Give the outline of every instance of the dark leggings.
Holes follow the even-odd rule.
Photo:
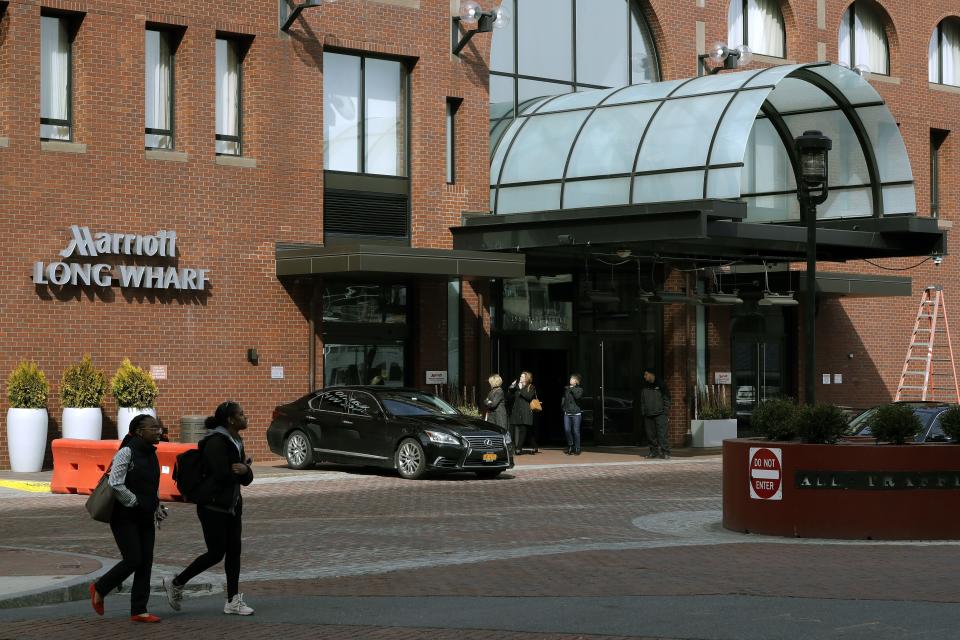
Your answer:
[[[181,587],[197,575],[215,565],[225,558],[224,567],[227,580],[227,598],[231,599],[238,593],[240,568],[242,527],[241,511],[239,504],[235,515],[209,509],[199,504],[197,510],[207,548],[207,552],[199,556],[182,572],[174,578],[174,583]]]
[[[123,560],[114,566],[96,581],[96,590],[101,596],[105,596],[116,588],[130,575],[134,575],[131,593],[131,616],[147,612],[155,539],[155,527],[152,515],[140,513],[136,508],[125,508],[118,503],[115,507],[110,526]]]

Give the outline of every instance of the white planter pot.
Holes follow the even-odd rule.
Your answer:
[[[122,440],[127,434],[129,430],[129,425],[132,419],[138,415],[147,414],[156,417],[156,411],[152,408],[119,407],[118,412],[117,423],[118,439]]]
[[[62,438],[92,440],[100,440],[102,432],[102,410],[98,407],[92,408],[63,408],[62,417]]]
[[[15,472],[37,472],[41,470],[46,449],[47,439],[48,418],[47,409],[9,408],[7,415],[7,438],[11,469]]]
[[[737,420],[733,418],[731,419],[707,420],[691,420],[692,447],[721,447],[724,439],[737,438]]]

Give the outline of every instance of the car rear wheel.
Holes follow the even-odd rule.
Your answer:
[[[402,441],[395,454],[395,465],[397,470],[402,477],[406,479],[418,479],[424,475],[426,468],[426,461],[424,452],[420,443],[414,439],[409,438]]]
[[[500,476],[504,470],[499,468],[498,470],[490,470],[474,471],[478,478],[483,479],[492,479],[496,478]]]
[[[306,469],[314,464],[312,449],[309,440],[304,432],[298,430],[292,432],[287,438],[284,448],[285,457],[289,468],[299,470]]]

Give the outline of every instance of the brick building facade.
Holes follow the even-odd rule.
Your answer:
[[[250,419],[249,449],[256,458],[269,457],[263,433],[273,408],[308,391],[312,366],[323,372],[325,339],[322,328],[309,335],[315,278],[278,277],[275,257],[278,243],[324,244],[324,51],[335,51],[401,60],[409,75],[408,122],[409,247],[427,249],[451,249],[450,227],[460,226],[463,213],[489,211],[488,100],[490,36],[477,35],[459,57],[451,55],[450,31],[458,0],[343,0],[305,11],[286,35],[279,30],[277,3],[164,3],[149,13],[131,3],[72,0],[29,2],[0,0],[0,288],[5,293],[0,306],[0,371],[8,372],[22,359],[35,360],[51,380],[50,439],[59,435],[58,381],[64,368],[87,352],[109,376],[125,356],[142,366],[165,365],[168,378],[159,381],[158,414],[175,439],[181,415],[208,414],[224,398],[241,400]],[[823,301],[818,318],[818,369],[843,374],[843,386],[820,387],[820,400],[863,407],[892,397],[922,285],[956,281],[957,263],[949,257],[936,267],[929,262],[910,271],[914,295],[900,298],[831,298]],[[909,4],[879,2],[890,47],[890,74],[871,81],[895,114],[913,164],[919,216],[929,215],[931,130],[953,131],[960,127],[960,89],[927,81],[926,51],[931,32],[943,18],[960,13],[960,4],[926,0]],[[178,254],[173,266],[208,269],[209,285],[202,291],[36,284],[30,279],[34,262],[54,262],[71,240],[71,225],[87,226],[93,232],[145,234],[176,230]],[[447,279],[410,279],[404,384],[423,387],[425,371],[448,368],[448,318],[459,316],[460,351],[458,384],[475,391],[497,361],[490,340],[493,288],[488,277],[465,277],[459,314],[448,314]],[[657,49],[661,80],[695,76],[698,53],[727,34],[727,3],[710,0],[640,0]],[[40,141],[41,15],[68,18],[72,29],[71,139]],[[176,30],[173,150],[144,150],[144,29]],[[837,60],[837,27],[849,2],[837,0],[782,1],[787,61]],[[246,45],[242,65],[242,157],[215,154],[215,40],[219,37],[239,38]],[[678,402],[671,416],[671,440],[682,443],[689,418],[694,329],[685,309],[663,307],[662,360]],[[940,147],[940,218],[947,222],[957,214],[959,143],[951,132]],[[730,370],[730,313],[708,311],[709,372]],[[456,99],[456,181],[447,182],[444,147],[447,100]],[[156,258],[117,257],[117,263],[171,266]],[[874,273],[874,266],[855,261],[836,267],[846,272]],[[107,437],[116,408],[109,395],[103,402]],[[0,469],[9,465],[5,432],[0,434]],[[882,263],[889,268],[908,267],[919,260],[907,258]],[[763,57],[752,65],[757,68],[784,61]],[[257,365],[246,359],[251,347],[259,352]],[[283,378],[272,378],[272,367],[283,367]],[[803,345],[795,325],[792,346]]]

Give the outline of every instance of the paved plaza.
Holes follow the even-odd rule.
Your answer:
[[[382,471],[325,467],[300,473],[273,466],[257,467],[258,480],[245,491],[245,541],[241,589],[257,614],[245,619],[222,616],[222,573],[213,570],[197,578],[180,613],[170,611],[160,592],[152,595],[151,610],[164,618],[161,624],[130,627],[126,593],[108,596],[106,617],[98,619],[85,601],[0,609],[0,639],[138,637],[268,638],[473,639],[674,638],[681,639],[943,639],[960,637],[960,595],[956,590],[960,543],[901,543],[816,541],[735,534],[721,529],[721,467],[719,455],[646,462],[635,456],[595,454],[578,464],[539,464],[544,460],[571,461],[548,454],[532,457],[498,480],[478,481],[467,475],[411,482]],[[0,488],[0,545],[19,554],[65,551],[77,560],[61,564],[64,573],[89,571],[88,563],[118,557],[107,527],[89,519],[83,509],[84,496],[47,494]],[[154,582],[188,563],[204,546],[192,505],[174,504],[157,542]]]

